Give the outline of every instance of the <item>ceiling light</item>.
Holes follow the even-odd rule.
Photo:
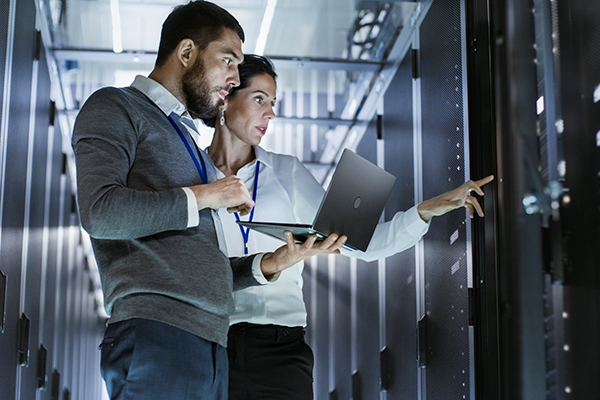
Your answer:
[[[113,43],[113,51],[116,53],[121,53],[123,50],[122,46],[121,31],[121,23],[119,9],[119,0],[111,0],[111,15],[112,25],[113,31],[112,29]]]
[[[269,32],[277,0],[269,0],[265,10],[265,13],[262,22],[254,53],[258,55],[263,55],[267,37]]]

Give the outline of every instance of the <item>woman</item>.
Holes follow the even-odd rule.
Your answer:
[[[259,146],[271,120],[275,117],[273,110],[276,99],[276,75],[271,64],[265,57],[246,55],[244,61],[239,67],[241,86],[234,87],[225,100],[218,121],[205,121],[209,125],[215,125],[214,139],[206,150],[223,176],[236,175],[243,180],[256,203],[248,219],[258,221],[312,223],[324,193],[324,189],[296,157],[268,152]],[[236,308],[230,319],[228,350],[230,364],[229,399],[263,399],[313,399],[312,379],[313,353],[304,340],[304,328],[306,324],[306,311],[302,295],[302,277],[303,263],[299,263],[283,272],[277,281],[267,285],[249,288],[234,293]],[[391,221],[378,226],[366,252],[341,251],[344,254],[370,261],[389,256],[413,246],[427,231],[431,217],[462,206],[468,207],[472,216],[475,209],[482,216],[481,208],[475,199],[468,195],[470,190],[483,194],[479,186],[490,181],[492,176],[475,183],[471,181],[452,191],[422,203],[406,212],[398,212]],[[248,231],[235,223],[240,216],[219,210],[230,256],[237,256],[272,250],[280,246],[280,242],[262,234]]]

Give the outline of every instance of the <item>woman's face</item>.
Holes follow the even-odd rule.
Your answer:
[[[227,99],[225,114],[225,124],[232,134],[244,143],[251,145],[258,145],[266,133],[268,127],[269,121],[275,117],[273,109],[276,99],[276,84],[273,78],[267,74],[260,74],[251,78],[248,87],[237,91],[233,97]]]

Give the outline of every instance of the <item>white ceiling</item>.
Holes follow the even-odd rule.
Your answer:
[[[355,37],[354,27],[358,19],[368,23],[386,15],[386,24],[395,28],[406,25],[417,3],[392,1],[332,0],[213,0],[238,18],[246,34],[243,50],[247,53],[254,53],[267,5],[276,3],[263,54],[279,61],[276,65],[278,76],[278,100],[278,117],[273,124],[282,128],[264,143],[273,150],[294,154],[302,160],[317,161],[327,164],[334,160],[339,152],[338,144],[332,145],[332,138],[346,135],[348,124],[322,123],[316,134],[318,144],[310,146],[319,154],[305,155],[301,146],[303,125],[305,134],[315,136],[314,129],[301,119],[332,117],[323,109],[335,109],[334,118],[356,119],[356,107],[368,93],[381,67],[381,60],[368,59],[362,62],[367,71],[358,68],[359,62],[347,60],[350,37]],[[130,84],[137,73],[147,75],[153,67],[163,22],[175,5],[188,2],[180,0],[41,0],[46,2],[54,53],[58,61],[66,104],[65,109],[76,111],[92,92],[103,86],[125,86]],[[316,103],[314,96],[304,107],[304,101],[298,101],[311,93],[319,97],[320,115],[315,115]],[[122,43],[122,52],[118,54],[113,52],[114,41]],[[380,10],[369,15],[360,11],[365,9]],[[298,61],[280,63],[282,59],[303,59]],[[292,130],[289,118],[296,118]],[[328,105],[324,107],[323,95],[327,97]],[[326,146],[332,147],[329,155],[325,150]]]
[[[148,72],[152,68],[159,42],[162,23],[174,6],[186,2],[179,0],[45,0],[49,3],[54,49],[82,50],[102,53],[102,59],[86,57],[77,59],[78,65],[70,77],[81,86],[76,92],[77,100],[82,101],[94,90],[101,86],[112,85],[130,81],[130,77],[139,72]],[[349,40],[360,8],[367,4],[378,4],[403,15],[402,19],[406,21],[410,15],[415,3],[410,2],[341,0],[217,0],[213,1],[228,10],[239,20],[246,33],[246,40],[242,49],[247,53],[254,53],[262,22],[268,3],[275,2],[275,7],[263,54],[270,57],[324,59],[328,60],[347,58]],[[115,39],[122,44],[123,53],[151,53],[135,62],[128,59],[110,57]],[[280,87],[295,87],[295,77],[290,83],[285,71],[278,66]],[[338,82],[337,91],[346,91],[346,85]],[[321,77],[319,90],[328,87]],[[124,80],[115,82],[115,73]]]
[[[357,0],[277,0],[276,6],[264,54],[283,56],[340,57],[346,45],[348,33],[354,21]],[[111,14],[111,0],[63,0],[65,12],[61,40],[64,47],[100,49],[113,49],[113,26]],[[117,0],[121,23],[121,37],[124,50],[134,50],[157,51],[162,23],[174,6],[183,3],[177,0]],[[244,45],[244,52],[254,52],[258,35],[268,0],[216,0],[215,2],[233,14],[240,22],[245,31],[247,39]]]

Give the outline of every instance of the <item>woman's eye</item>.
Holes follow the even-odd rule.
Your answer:
[[[263,103],[263,99],[259,97],[255,98],[255,100],[258,104],[262,104]]]

